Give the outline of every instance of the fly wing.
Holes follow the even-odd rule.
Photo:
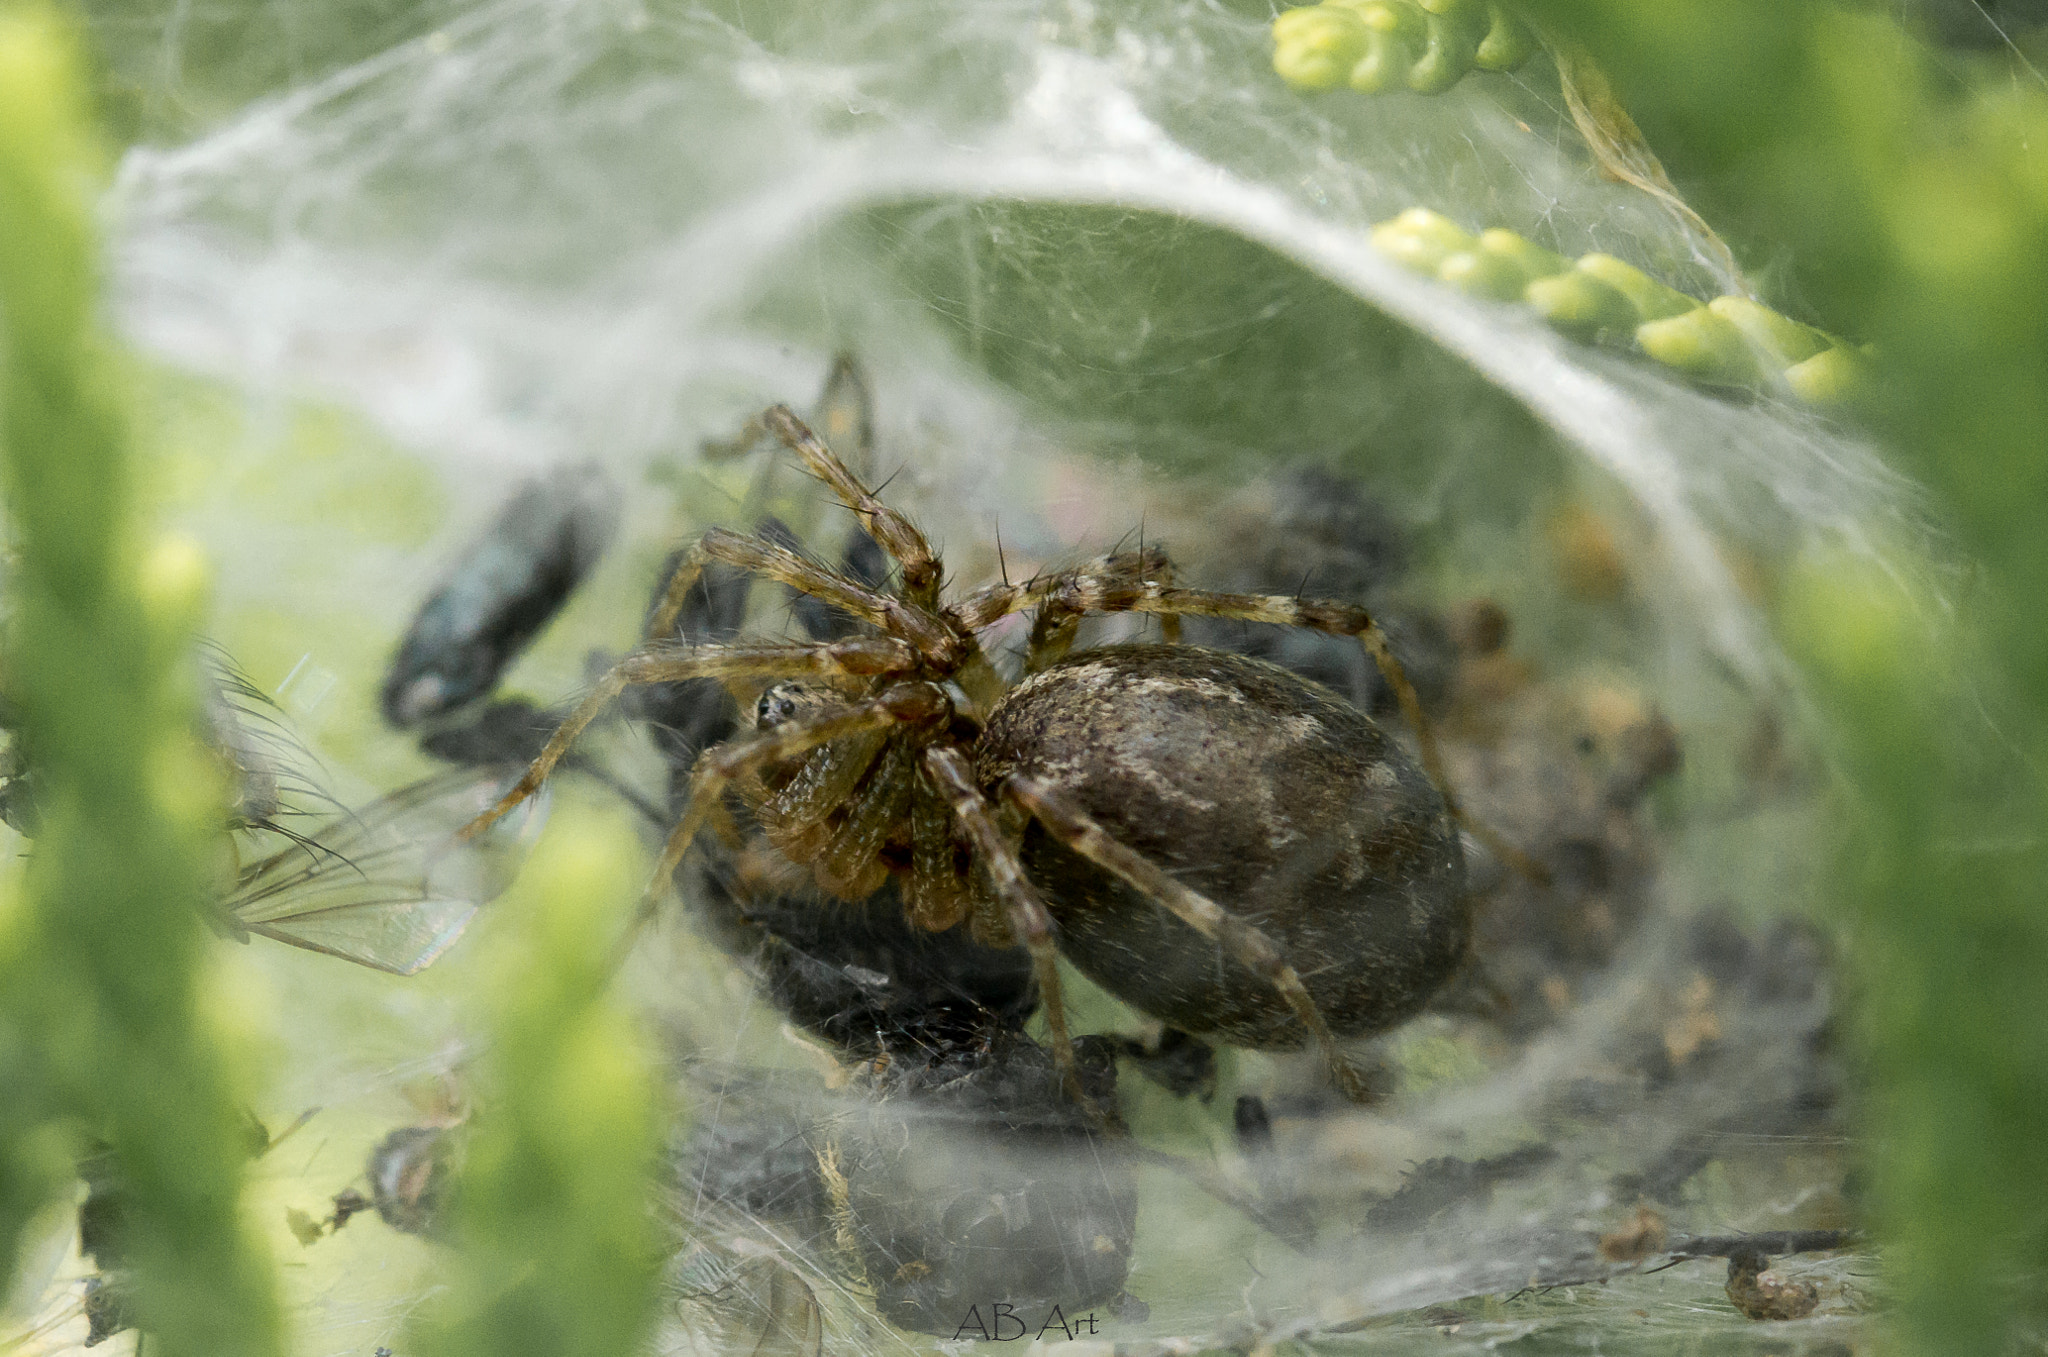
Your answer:
[[[538,811],[510,817],[476,842],[458,842],[454,833],[497,799],[500,779],[468,773],[426,779],[327,821],[284,848],[244,869],[226,906],[235,928],[402,976],[413,974],[431,964],[459,937],[477,908],[508,887],[538,822]]]

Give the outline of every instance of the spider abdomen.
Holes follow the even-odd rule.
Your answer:
[[[1334,692],[1265,661],[1189,646],[1126,646],[1087,651],[1047,668],[1008,692],[993,709],[976,750],[977,775],[993,791],[1012,773],[1060,788],[1114,838],[1266,935],[1297,973],[1336,1034],[1357,1036],[1386,1029],[1415,1014],[1460,965],[1470,930],[1458,831],[1425,774],[1383,730]],[[1060,948],[1082,971],[1131,1004],[1177,1028],[1251,1046],[1298,1046],[1309,1036],[1279,991],[1153,900],[1061,845],[1034,823],[1024,839],[1023,861],[1058,924]]]

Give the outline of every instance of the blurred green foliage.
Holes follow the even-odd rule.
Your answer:
[[[23,900],[0,900],[0,1279],[11,1274],[23,1227],[66,1186],[83,1136],[111,1144],[124,1185],[121,1252],[135,1267],[152,1351],[252,1356],[281,1350],[282,1328],[272,1274],[238,1217],[249,1132],[235,1075],[243,1063],[212,1017],[204,955],[226,793],[221,770],[194,736],[198,694],[191,645],[205,595],[205,562],[187,545],[148,545],[117,362],[97,330],[94,204],[103,180],[71,34],[42,10],[0,15],[0,300],[0,430],[17,562],[8,577],[7,695],[41,781],[45,818]],[[650,1203],[657,1125],[650,1077],[634,1031],[600,1001],[636,846],[623,830],[573,827],[556,835],[505,911],[515,915],[482,1027],[496,1038],[483,1065],[491,1113],[473,1141],[457,1218],[464,1247],[451,1291],[423,1339],[441,1353],[617,1354],[644,1335],[660,1253]]]
[[[1989,576],[1971,606],[1985,649],[1929,654],[1910,598],[1893,579],[1839,562],[1817,565],[1789,590],[1781,619],[1789,642],[1806,655],[1836,722],[1839,748],[1862,799],[1861,833],[1843,864],[1839,897],[1862,967],[1861,1018],[1874,1076],[1874,1185],[1912,1351],[1997,1352],[2018,1306],[2038,1318],[2048,1300],[2048,1015],[2040,996],[2048,939],[2039,766],[2048,749],[2048,635],[2037,610],[2048,589],[2048,448],[2048,84],[2018,53],[1938,54],[1888,16],[1836,5],[1759,0],[1682,7],[1634,0],[1538,0],[1531,8],[1593,49],[1647,136],[1696,203],[1737,241],[1781,241],[1793,285],[1820,324],[1876,343],[1885,359],[1868,414],[1904,467],[1936,489],[1963,546]],[[1975,757],[1959,734],[1977,720],[1983,702],[2012,745],[2006,759]]]
[[[495,1040],[483,1059],[480,1124],[470,1139],[454,1208],[459,1253],[451,1288],[422,1336],[428,1351],[452,1357],[606,1357],[636,1351],[651,1321],[652,1289],[662,1251],[653,1213],[652,1178],[659,1126],[648,1065],[635,1030],[606,998],[619,932],[636,891],[631,866],[641,855],[626,825],[564,816],[542,844],[514,891],[495,907],[506,915],[484,1025]]]
[[[197,677],[189,646],[205,593],[205,566],[189,545],[147,545],[132,492],[135,479],[121,402],[96,322],[97,262],[91,216],[102,163],[93,141],[70,37],[48,13],[33,9],[0,15],[0,405],[0,439],[16,563],[8,578],[7,686],[18,740],[30,751],[43,784],[44,824],[18,900],[0,918],[0,1068],[7,1077],[0,1178],[0,1264],[10,1269],[26,1216],[62,1182],[58,1126],[107,1140],[127,1187],[120,1250],[138,1266],[140,1309],[169,1353],[258,1355],[279,1350],[279,1314],[268,1270],[236,1215],[247,1128],[202,981],[209,864],[224,819],[222,777],[193,735]]]

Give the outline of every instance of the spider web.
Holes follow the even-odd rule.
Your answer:
[[[225,608],[282,607],[288,591],[316,588],[356,619],[361,655],[325,654],[334,670],[373,670],[441,556],[491,510],[508,474],[594,457],[626,484],[680,484],[690,522],[726,521],[745,490],[693,454],[767,401],[807,398],[835,348],[863,356],[883,406],[877,471],[944,541],[953,573],[970,586],[1008,560],[1071,560],[1143,530],[1216,579],[1275,531],[1269,480],[1302,461],[1336,467],[1392,512],[1415,545],[1414,598],[1496,597],[1555,699],[1521,729],[1536,786],[1565,767],[1594,693],[1622,690],[1678,727],[1687,772],[1639,816],[1651,844],[1623,933],[1535,1035],[1501,1041],[1467,1018],[1432,1014],[1383,1044],[1403,1091],[1371,1115],[1288,1118],[1300,1070],[1262,1055],[1227,1059],[1216,1102],[1174,1101],[1125,1071],[1138,1138],[1246,1181],[1263,1171],[1355,1210],[1354,1227],[1298,1253],[1163,1170],[1145,1168],[1130,1290],[1153,1308],[1118,1341],[1333,1333],[1320,1341],[1401,1351],[1457,1321],[1463,1341],[1630,1332],[1646,1343],[1741,1326],[1705,1263],[1602,1292],[1468,1303],[1444,1325],[1425,1308],[1617,1271],[1586,1250],[1644,1197],[1683,1234],[1847,1219],[1837,1123],[1798,1111],[1830,1073],[1831,976],[1823,960],[1774,989],[1759,978],[1781,919],[1809,908],[1831,839],[1810,712],[1752,597],[1798,561],[1845,550],[1942,595],[1916,498],[1824,417],[1762,397],[1731,400],[1406,273],[1371,250],[1365,228],[1418,204],[1567,253],[1606,250],[1702,297],[1726,290],[1703,243],[1659,206],[1591,169],[1541,61],[1516,77],[1473,77],[1442,97],[1299,96],[1269,72],[1266,5],[1212,0],[724,3],[510,0],[376,13],[344,35],[306,19],[284,70],[258,29],[312,11],[270,6],[240,31],[106,27],[159,142],[128,153],[111,198],[114,303],[127,334],[173,365],[223,381],[258,409],[308,397],[343,409],[428,464],[454,510],[433,534],[354,547],[344,531],[289,547],[240,500],[200,518],[222,557]],[[723,980],[723,961],[703,948],[679,961],[703,999],[676,1015],[701,1064],[791,1063],[771,1016]],[[1594,609],[1529,562],[1573,505],[1611,529],[1630,580],[1621,602]],[[878,1352],[904,1341],[866,1314],[822,1241],[743,1218],[703,1237],[774,1241],[829,1309],[832,1336]],[[1482,1164],[1533,1143],[1554,1153],[1403,1225],[1367,1220],[1437,1159]],[[526,672],[559,692],[580,682],[581,647],[619,644],[637,613],[586,609]],[[1276,1163],[1258,1170],[1230,1139],[1233,1093],[1282,1108]],[[1832,1298],[1796,1341],[1828,1342],[1852,1325],[1854,1259],[1810,1266]],[[685,1259],[679,1292],[709,1295],[753,1274],[747,1250]],[[608,597],[631,598],[677,524],[644,506],[626,530],[647,540]],[[749,1347],[759,1330],[680,1310],[674,1348]],[[1554,805],[1502,773],[1492,803],[1509,827],[1539,833]],[[1753,748],[1768,726],[1792,771],[1766,795]],[[1132,1018],[1097,998],[1081,1005],[1102,1031]],[[746,1101],[704,1093],[700,1123]]]

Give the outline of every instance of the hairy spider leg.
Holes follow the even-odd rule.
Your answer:
[[[977,631],[1006,616],[1029,609],[1037,609],[1026,652],[1025,674],[1035,674],[1065,656],[1070,648],[1084,610],[1061,605],[1054,601],[1080,581],[1109,579],[1172,584],[1173,565],[1162,548],[1152,546],[1141,551],[1104,555],[1075,568],[1043,575],[1019,584],[997,584],[975,591],[947,609],[948,615],[969,631]],[[1178,643],[1180,638],[1178,618],[1161,618],[1168,643]]]
[[[852,351],[836,352],[819,397],[814,418],[824,427],[827,439],[854,447],[853,463],[864,472],[869,469],[873,443],[872,398],[863,368]],[[769,434],[759,413],[748,418],[729,439],[703,439],[699,445],[701,456],[713,461],[739,458]]]
[[[883,748],[886,732],[876,731],[840,740],[806,759],[784,786],[772,792],[764,791],[754,818],[781,852],[795,861],[809,861],[825,848],[833,832],[824,823],[833,810],[847,806]]]
[[[1060,1071],[1072,1099],[1085,1105],[1078,1065],[1067,1024],[1058,970],[1054,923],[1047,908],[997,824],[991,804],[977,785],[968,759],[957,746],[948,744],[928,747],[923,756],[924,767],[948,798],[955,816],[967,832],[1006,911],[1012,932],[1030,955],[1047,1019],[1056,1068]]]
[[[822,677],[829,679],[865,678],[915,668],[916,658],[903,643],[886,638],[864,637],[823,644],[732,644],[674,648],[643,649],[625,657],[603,675],[590,693],[560,725],[517,783],[494,805],[457,831],[458,840],[472,841],[537,791],[583,731],[627,686],[698,678],[762,677],[781,678]]]
[[[823,600],[929,654],[951,655],[961,644],[944,622],[924,609],[849,579],[825,565],[766,539],[715,528],[707,531],[682,557],[664,589],[661,601],[649,618],[645,639],[650,642],[670,639],[683,605],[707,563],[718,561],[779,582]]]
[[[845,465],[786,405],[775,405],[761,415],[762,424],[786,444],[855,513],[868,533],[902,568],[904,598],[922,610],[937,609],[942,570],[939,559],[922,533],[903,515],[874,496]]]
[[[869,897],[887,881],[890,871],[879,855],[891,829],[903,821],[911,801],[916,756],[902,741],[889,743],[873,763],[873,771],[822,850],[812,859],[812,871],[820,886],[842,899],[859,900]]]
[[[1075,578],[1065,593],[1048,599],[1048,604],[1087,611],[1169,613],[1294,626],[1357,639],[1385,678],[1416,735],[1423,768],[1453,818],[1515,872],[1541,884],[1551,879],[1548,869],[1472,815],[1462,805],[1447,774],[1433,728],[1402,665],[1389,649],[1385,634],[1364,608],[1336,601],[1302,599],[1286,596],[1237,594],[1171,587],[1150,582],[1129,584],[1109,579]]]
[[[911,836],[911,869],[903,896],[912,924],[934,933],[953,927],[968,915],[969,899],[957,867],[951,803],[931,776],[921,773],[913,792],[910,810]]]
[[[1299,976],[1264,933],[1178,881],[1141,854],[1118,841],[1063,791],[1045,782],[1020,774],[1009,774],[999,786],[999,793],[1037,820],[1060,844],[1113,874],[1223,948],[1234,959],[1272,985],[1299,1018],[1318,1045],[1340,1090],[1354,1102],[1366,1101],[1366,1087],[1340,1050],[1332,1031]]]
[[[943,694],[925,684],[903,684],[863,702],[830,708],[746,739],[736,739],[705,750],[694,764],[683,810],[662,851],[622,945],[621,955],[656,911],[670,886],[676,869],[733,780],[766,764],[786,760],[836,740],[929,719],[935,709],[932,698],[944,702]]]
[[[1105,554],[1070,569],[1044,573],[1024,582],[992,584],[970,592],[945,609],[945,613],[966,630],[979,631],[1012,614],[1043,606],[1084,581],[1139,584],[1162,574],[1170,576],[1172,568],[1164,549],[1154,546],[1141,551]]]

